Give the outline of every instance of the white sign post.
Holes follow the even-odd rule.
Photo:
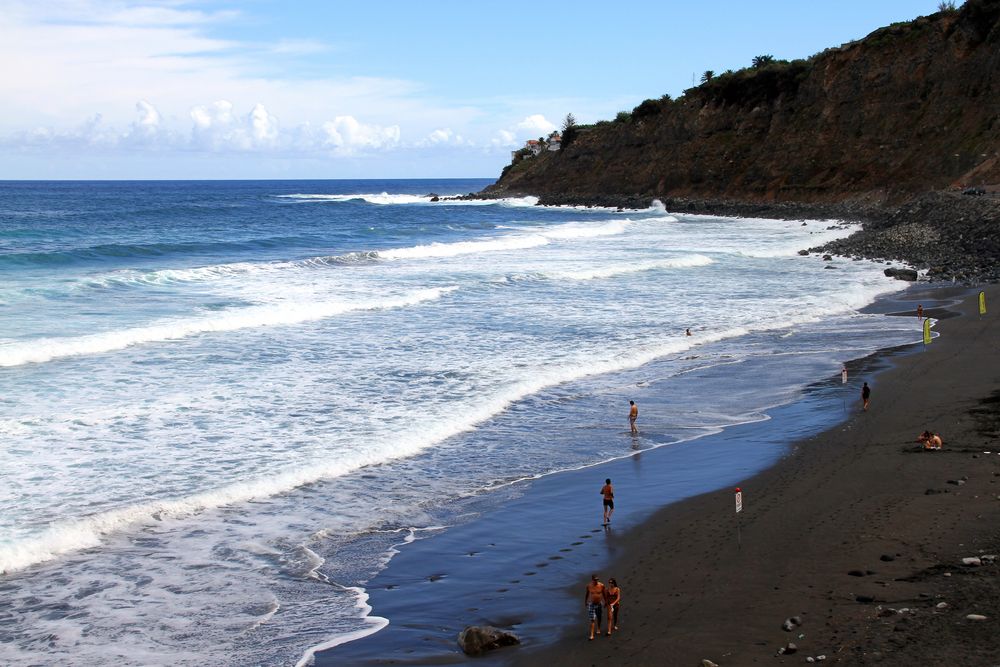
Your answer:
[[[741,550],[741,532],[739,518],[739,514],[743,511],[742,491],[738,486],[735,490],[735,506],[737,525],[738,546]]]
[[[843,364],[841,373],[842,385],[846,385],[848,381],[848,371],[845,364],[844,366]],[[843,403],[845,414],[847,410],[846,403],[846,396],[843,400]]]

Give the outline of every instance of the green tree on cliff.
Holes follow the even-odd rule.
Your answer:
[[[568,147],[577,137],[578,133],[578,128],[576,120],[572,113],[568,113],[565,118],[562,125],[561,143],[561,147],[564,148]]]
[[[760,69],[774,62],[775,58],[771,55],[767,54],[768,55],[759,55],[753,58],[752,63],[753,69]]]
[[[708,83],[713,79],[715,75],[714,71],[710,70],[706,70],[703,74],[701,78],[701,83]]]

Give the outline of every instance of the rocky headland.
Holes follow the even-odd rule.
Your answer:
[[[739,216],[854,220],[864,223],[861,233],[810,251],[900,261],[925,270],[928,279],[974,283],[1000,280],[1000,76],[1000,0],[968,0],[963,6],[874,31],[864,39],[826,50],[805,60],[756,62],[753,67],[708,78],[676,99],[650,99],[608,121],[564,130],[562,150],[515,156],[498,181],[476,197],[535,195],[544,206],[565,204],[644,208],[657,198],[671,211]]]

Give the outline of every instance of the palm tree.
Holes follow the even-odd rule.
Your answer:
[[[752,63],[752,67],[755,69],[759,69],[768,65],[774,62],[774,56],[767,54],[769,55],[759,55],[753,58]]]
[[[706,70],[703,74],[701,78],[701,83],[708,83],[713,79],[715,75],[714,71],[710,70]]]

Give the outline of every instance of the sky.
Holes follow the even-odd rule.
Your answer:
[[[578,1],[341,0],[0,0],[0,179],[496,178],[523,141],[558,130],[569,112],[582,124],[610,118],[648,98],[681,94],[706,72],[747,67],[754,56],[767,54],[779,59],[802,58],[865,36],[879,27],[937,12],[938,0],[686,0]]]

